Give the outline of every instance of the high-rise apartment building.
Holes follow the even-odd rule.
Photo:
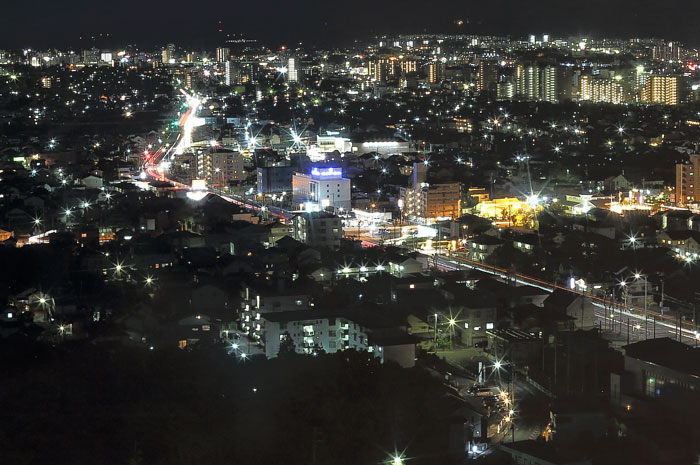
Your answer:
[[[162,51],[162,63],[166,64],[175,62],[175,45],[173,44],[168,44]]]
[[[446,67],[445,63],[439,61],[435,61],[428,64],[428,83],[438,83],[444,80]]]
[[[217,62],[222,63],[228,61],[230,57],[230,49],[226,47],[220,47],[215,50],[217,51],[216,52]]]
[[[584,75],[579,78],[579,99],[583,101],[588,101],[596,103],[607,103],[620,104],[625,102],[623,85],[621,79],[612,79],[602,78],[588,75]]]
[[[496,88],[496,100],[512,100],[515,96],[515,84],[511,81],[504,81],[502,82],[498,82]]]
[[[292,57],[291,56],[288,60],[288,64],[287,71],[288,82],[297,82],[298,80],[298,75],[297,62],[296,58]]]
[[[676,182],[675,199],[676,205],[686,205],[690,203],[696,203],[700,201],[700,154],[690,155],[689,163],[681,164],[676,164]]]
[[[479,64],[479,70],[478,91],[483,92],[495,90],[497,84],[499,65],[495,60],[481,60]]]
[[[536,65],[518,65],[516,68],[516,94],[520,97],[526,100],[540,100],[540,68]]]
[[[540,75],[541,89],[540,100],[553,103],[557,103],[559,99],[558,93],[559,87],[557,67],[553,66],[546,66],[540,69]]]
[[[225,84],[228,86],[240,84],[241,78],[240,64],[236,62],[228,60],[230,61],[226,61],[225,68]]]
[[[571,70],[568,68],[552,65],[540,65],[536,63],[530,64],[521,64],[516,67],[515,78],[515,92],[516,96],[524,100],[533,101],[543,101],[553,103],[557,103],[563,100],[567,100],[571,98],[571,91],[573,76]]]
[[[642,90],[641,97],[641,102],[656,103],[666,105],[676,105],[679,103],[680,79],[678,76],[668,76],[652,75],[648,77],[646,84]]]

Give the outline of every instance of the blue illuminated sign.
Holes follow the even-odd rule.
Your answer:
[[[311,176],[322,177],[342,177],[342,168],[313,168],[311,172]]]

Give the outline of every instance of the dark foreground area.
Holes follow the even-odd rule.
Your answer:
[[[356,464],[387,463],[395,451],[404,452],[415,463],[435,463],[447,449],[449,412],[454,404],[442,394],[442,384],[421,370],[380,364],[369,355],[350,351],[340,354],[315,357],[289,356],[283,359],[242,361],[227,355],[221,346],[186,352],[176,350],[149,352],[76,343],[57,348],[26,345],[22,350],[2,348],[6,363],[0,393],[4,410],[0,438],[4,463],[23,464],[193,464],[270,463],[303,464],[315,463]]]

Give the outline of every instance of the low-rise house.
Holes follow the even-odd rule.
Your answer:
[[[657,236],[658,245],[670,248],[674,254],[680,258],[685,259],[697,259],[700,252],[700,232],[689,230],[670,230],[666,231],[661,231]]]
[[[505,242],[500,239],[487,234],[483,234],[479,236],[468,240],[467,243],[467,248],[471,259],[476,261],[483,262],[500,246]]]

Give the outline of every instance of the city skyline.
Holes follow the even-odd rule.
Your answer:
[[[87,0],[70,0],[59,5],[47,0],[27,4],[16,2],[3,6],[3,27],[0,31],[0,46],[7,48],[34,47],[77,47],[88,44],[90,37],[108,34],[118,44],[136,43],[146,47],[176,42],[191,46],[211,46],[221,42],[226,33],[249,37],[271,46],[282,44],[291,46],[299,42],[317,45],[332,43],[346,44],[357,38],[375,35],[405,33],[487,34],[521,37],[533,33],[547,33],[559,37],[578,36],[625,38],[663,38],[697,45],[693,21],[700,13],[700,5],[676,0],[660,3],[648,1],[617,0],[570,4],[548,0],[529,8],[514,0],[507,0],[458,6],[447,0],[431,2],[429,10],[424,2],[414,1],[400,4],[359,1],[341,12],[332,4],[319,4],[313,1],[268,3],[264,9],[253,4],[235,5],[225,2],[210,2],[205,15],[192,15],[192,6],[184,2],[159,0],[145,4],[131,0],[117,4],[96,4]],[[219,32],[219,20],[223,30]]]

